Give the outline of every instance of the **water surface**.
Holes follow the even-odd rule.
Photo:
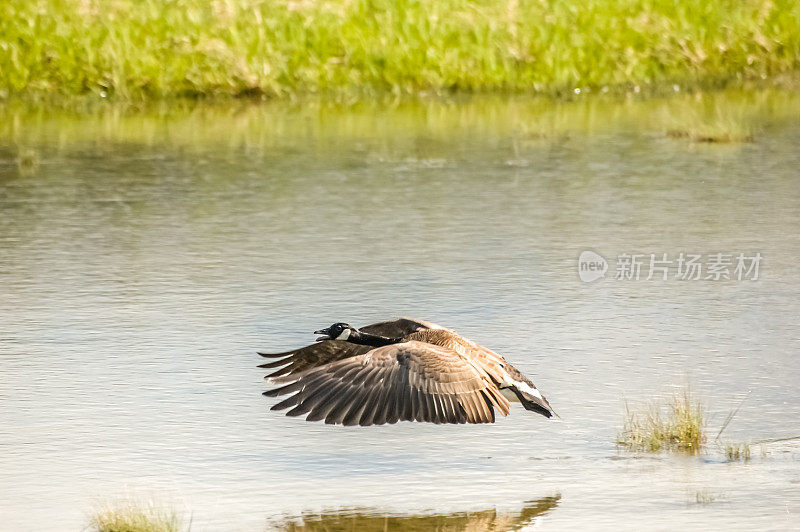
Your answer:
[[[0,526],[4,530],[80,530],[97,501],[135,495],[163,501],[190,515],[195,530],[311,529],[382,529],[384,523],[408,529],[617,528],[793,528],[800,522],[800,450],[795,440],[755,448],[752,461],[729,463],[714,445],[700,456],[636,455],[615,449],[625,403],[658,398],[688,384],[709,408],[712,437],[729,411],[750,394],[724,436],[736,442],[800,435],[798,411],[800,276],[800,124],[797,97],[769,94],[686,97],[652,101],[474,101],[343,108],[319,104],[181,108],[139,111],[111,108],[84,115],[5,107],[0,135]],[[442,426],[411,423],[369,428],[330,427],[270,413],[256,350],[283,350],[312,342],[311,332],[338,320],[360,325],[404,314],[438,322],[502,353],[536,382],[565,421],[556,424],[521,409],[490,426]],[[659,254],[761,253],[758,281],[614,280],[614,263],[619,253]],[[753,143],[709,145],[666,136],[673,123],[721,116],[755,129]],[[590,248],[612,263],[605,279],[586,284],[578,278],[577,258]]]

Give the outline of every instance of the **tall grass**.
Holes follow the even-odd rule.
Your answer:
[[[617,438],[618,445],[633,451],[656,452],[663,450],[677,450],[696,455],[707,440],[706,431],[706,421],[704,408],[687,390],[682,393],[674,395],[666,406],[651,403],[641,410],[632,410],[626,406],[626,415],[623,427]]]
[[[550,92],[669,87],[719,86],[751,80],[795,79],[800,66],[800,3],[793,0],[724,0],[698,3],[692,0],[485,0],[440,0],[432,3],[419,0],[5,0],[0,3],[0,97],[46,98],[77,95],[133,101],[156,98],[261,95],[279,98],[321,93],[354,98],[379,94],[417,94],[451,92]]]
[[[751,448],[750,444],[745,442],[746,443],[730,443],[725,445],[725,455],[729,461],[737,461],[741,460],[745,461],[749,461],[751,457]]]
[[[90,519],[90,528],[97,532],[181,532],[190,528],[185,524],[183,516],[176,509],[161,507],[151,500],[126,499],[112,503],[106,503],[98,506]]]

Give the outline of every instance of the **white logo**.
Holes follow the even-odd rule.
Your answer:
[[[585,250],[579,255],[578,264],[579,276],[582,282],[591,282],[604,277],[608,267],[608,263],[601,255],[589,250]]]

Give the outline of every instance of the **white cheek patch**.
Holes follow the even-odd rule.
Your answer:
[[[351,332],[350,329],[344,329],[342,333],[335,339],[340,340],[347,340],[349,337]]]

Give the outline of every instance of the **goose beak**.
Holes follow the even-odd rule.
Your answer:
[[[330,328],[325,328],[327,329],[323,329],[315,331],[314,330],[314,334],[317,334],[324,335],[317,338],[316,337],[316,341],[320,341],[329,340],[333,338],[330,336]]]

